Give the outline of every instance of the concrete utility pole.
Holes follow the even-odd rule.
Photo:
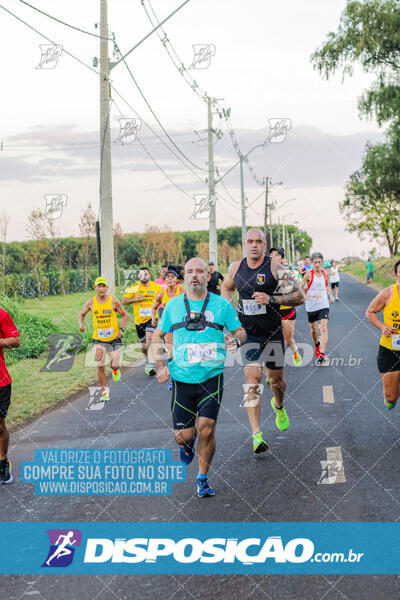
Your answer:
[[[292,262],[295,263],[296,261],[296,259],[294,247],[294,234],[291,234],[291,239],[292,257]]]
[[[108,37],[107,0],[101,0],[100,27],[100,150],[100,225],[101,247],[101,275],[107,279],[110,293],[115,293],[115,276],[113,230],[112,182],[110,126],[110,90],[109,73],[110,67],[108,55]]]
[[[246,251],[244,245],[246,238],[247,229],[246,228],[246,215],[245,198],[244,187],[243,164],[243,157],[244,156],[240,155],[240,171],[241,193],[241,213],[242,235],[242,254],[244,258],[246,255]]]
[[[268,175],[265,179],[266,188],[265,193],[265,198],[264,219],[264,231],[265,239],[267,240],[268,219],[268,186],[269,180]],[[269,246],[272,247],[272,244]]]
[[[209,174],[208,178],[209,194],[214,200],[212,203],[209,218],[209,260],[215,264],[216,269],[218,269],[217,231],[216,230],[216,205],[215,190],[214,167],[213,144],[212,115],[212,99],[207,96],[208,116],[208,160]]]

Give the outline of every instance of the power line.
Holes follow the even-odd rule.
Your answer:
[[[85,30],[65,22],[51,15],[32,5],[24,0],[19,1],[28,6],[34,10],[55,21],[65,26],[78,31],[87,35],[100,39],[106,39],[112,42],[112,38],[104,38],[101,36]]]

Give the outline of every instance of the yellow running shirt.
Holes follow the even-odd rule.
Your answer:
[[[93,316],[93,339],[108,342],[116,338],[119,331],[119,327],[117,317],[117,312],[112,307],[113,296],[110,296],[105,303],[99,303],[96,296],[94,296],[92,312]]]
[[[144,299],[142,301],[133,303],[133,313],[136,326],[145,323],[152,318],[151,309],[157,294],[162,291],[163,288],[159,285],[152,281],[151,281],[149,286],[144,286],[141,282],[137,282],[128,288],[127,289],[124,295],[125,298],[133,298],[139,295],[143,295]]]
[[[380,345],[391,350],[396,350],[400,351],[400,301],[397,284],[394,284],[391,288],[391,294],[389,304],[383,308],[383,316],[385,325],[395,328],[396,332],[389,337],[381,336]]]
[[[165,307],[169,300],[173,299],[167,295],[167,288],[165,288],[164,291],[161,302],[161,304]],[[174,297],[175,297],[179,296],[182,292],[182,290],[179,284],[177,284],[177,290]]]

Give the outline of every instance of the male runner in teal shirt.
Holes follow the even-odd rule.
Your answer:
[[[152,341],[156,350],[161,348],[161,340],[169,330],[173,329],[173,357],[167,368],[158,352],[156,365],[158,382],[163,383],[169,380],[170,373],[173,380],[172,401],[172,412],[175,439],[180,446],[180,458],[188,465],[194,457],[194,445],[197,431],[199,437],[198,450],[199,472],[197,478],[197,492],[199,497],[214,496],[214,491],[208,483],[208,472],[215,449],[214,433],[223,390],[223,373],[227,347],[233,353],[246,340],[246,334],[231,304],[224,298],[207,292],[208,270],[204,261],[194,257],[185,264],[185,274],[186,294],[173,298],[166,306]],[[232,333],[232,338],[222,332],[224,328]]]

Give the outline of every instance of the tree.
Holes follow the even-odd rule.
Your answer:
[[[6,262],[7,234],[9,222],[10,222],[10,217],[4,213],[0,217],[0,237],[2,257],[1,264],[1,270],[2,282],[3,294],[5,290],[5,284]]]
[[[65,258],[65,246],[62,239],[58,237],[58,231],[55,223],[55,219],[52,219],[49,215],[45,215],[44,218],[46,222],[47,228],[47,233],[50,238],[50,249],[54,257],[55,257],[59,273],[58,280],[61,290],[62,295],[65,295],[67,290],[66,289],[68,285],[68,280],[65,276],[64,270]]]
[[[46,254],[48,243],[45,237],[45,229],[42,210],[38,209],[33,209],[28,218],[28,223],[26,229],[28,237],[31,241],[27,247],[27,259],[29,267],[33,272],[36,279],[38,295],[40,299],[46,290],[45,287],[45,281],[42,275],[43,263]]]
[[[358,1],[349,1],[342,14],[337,33],[332,32],[328,33],[328,39],[322,47],[312,54],[311,59],[316,69],[327,78],[337,71],[342,71],[343,76],[353,74],[354,63],[360,63],[365,72],[376,73],[377,79],[363,95],[358,102],[360,113],[369,117],[375,115],[379,124],[393,120],[398,121],[400,114],[400,89],[398,76],[400,72],[400,12],[398,0],[362,0]]]
[[[340,205],[340,209],[348,222],[347,229],[352,232],[356,232],[360,239],[368,238],[382,244],[381,240],[383,236],[392,257],[399,252],[400,230],[400,141],[393,133],[385,143],[373,145],[369,143],[367,144],[361,168],[351,175],[346,187],[345,199]]]
[[[142,240],[143,249],[142,258],[143,262],[147,264],[153,264],[157,262],[164,262],[179,263],[182,259],[182,245],[181,241],[169,227],[163,226],[161,229],[157,227],[147,225]]]
[[[81,263],[84,269],[85,285],[85,290],[89,289],[88,288],[89,270],[91,249],[93,252],[93,238],[95,233],[96,221],[96,216],[92,209],[90,202],[89,202],[87,207],[83,212],[82,210],[79,226],[80,233],[83,239],[82,244]]]

